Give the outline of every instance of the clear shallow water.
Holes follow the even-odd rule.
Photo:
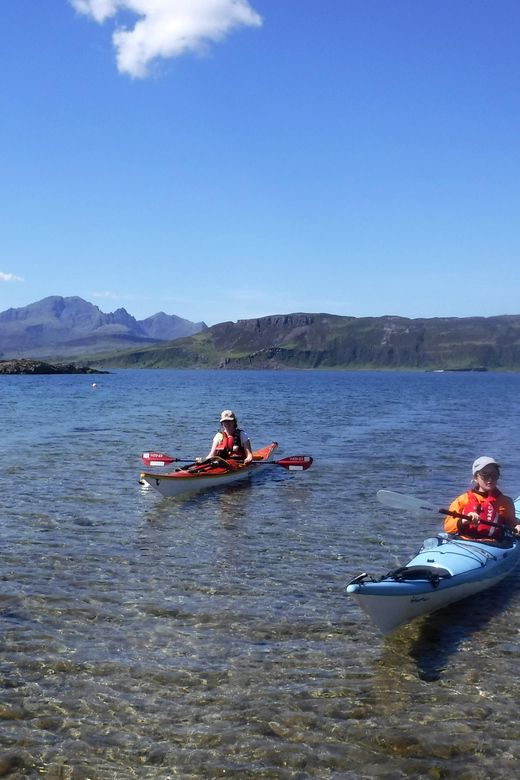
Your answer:
[[[520,699],[520,576],[514,575],[496,589],[415,623],[385,640],[345,594],[346,582],[361,571],[379,574],[404,563],[443,522],[435,517],[402,517],[376,503],[375,492],[382,487],[420,495],[442,505],[466,488],[469,465],[479,454],[492,454],[503,464],[502,490],[515,498],[520,492],[520,375],[281,372],[220,372],[128,371],[94,378],[86,376],[0,377],[0,409],[3,419],[0,581],[0,777],[104,780],[237,777],[246,779],[365,778],[503,778],[514,775],[520,756],[517,716]],[[280,455],[312,453],[316,461],[308,472],[292,474],[275,467],[244,486],[164,500],[138,485],[141,451],[156,449],[187,457],[207,454],[221,408],[234,408],[256,447],[278,440]]]

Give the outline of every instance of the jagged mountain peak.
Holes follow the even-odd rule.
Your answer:
[[[203,323],[196,323],[162,312],[139,322],[123,306],[111,313],[105,314],[95,305],[78,296],[50,296],[21,308],[12,308],[0,313],[0,357],[59,357],[157,343],[191,335],[207,327]]]

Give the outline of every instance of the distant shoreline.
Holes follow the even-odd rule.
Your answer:
[[[490,374],[507,373],[516,374],[520,373],[520,368],[501,367],[497,368],[461,368],[439,369],[410,367],[348,366],[320,367],[296,367],[292,366],[260,367],[234,367],[226,368],[211,366],[138,366],[115,366],[108,366],[111,370],[107,373],[126,371],[178,371],[215,372],[230,371],[242,373],[252,371],[270,373],[301,372],[336,373],[366,373],[370,372],[379,373],[483,373]]]

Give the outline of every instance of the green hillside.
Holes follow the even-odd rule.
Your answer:
[[[156,345],[116,352],[81,357],[81,361],[108,368],[302,369],[477,370],[520,370],[520,315],[506,315],[494,317],[413,319],[390,316],[374,318],[358,318],[333,315],[296,313],[219,324],[191,336]]]

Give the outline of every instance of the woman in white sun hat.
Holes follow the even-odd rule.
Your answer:
[[[208,459],[218,456],[228,460],[234,460],[243,462],[247,464],[253,460],[253,455],[249,438],[245,432],[239,428],[235,413],[231,410],[224,410],[220,417],[222,428],[214,437]]]
[[[508,529],[517,535],[520,533],[520,524],[515,515],[515,508],[512,500],[499,491],[497,484],[500,474],[500,466],[493,457],[483,456],[474,461],[472,469],[473,478],[470,489],[455,500],[450,506],[450,510],[468,515],[469,519],[464,519],[448,516],[445,521],[445,530],[449,533],[459,533],[467,538],[499,541],[504,538],[504,530],[496,525],[488,525],[485,520]]]

